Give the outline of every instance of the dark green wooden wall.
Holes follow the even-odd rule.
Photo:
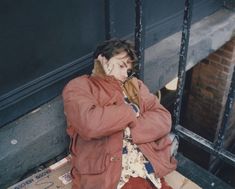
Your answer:
[[[90,72],[92,63],[91,58],[91,54],[97,44],[105,39],[105,0],[71,0],[67,1],[63,0],[58,1],[54,0],[28,1],[24,0],[20,1],[14,0],[2,0],[0,3],[0,127],[60,94],[65,83],[74,76]],[[145,0],[146,40],[146,48],[171,34],[181,29],[184,0],[179,0],[175,1],[167,0],[162,1],[158,0]],[[112,21],[112,34],[116,37],[123,37],[133,39],[134,25],[134,0],[111,0],[112,6],[110,9]],[[219,9],[222,5],[222,0],[195,0],[193,22],[197,21]]]

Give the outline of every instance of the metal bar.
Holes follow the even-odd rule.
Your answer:
[[[144,4],[143,0],[135,0],[135,12],[136,16],[135,19],[136,23],[135,28],[135,48],[138,59],[138,62],[135,66],[135,68],[137,76],[138,77],[142,80],[144,80],[144,57],[145,39],[145,30],[144,11]]]
[[[180,125],[175,126],[175,130],[177,134],[178,135],[185,140],[191,143],[196,145],[202,149],[214,155],[220,159],[226,162],[235,167],[235,154],[233,154],[223,149],[218,150],[214,148],[214,147],[213,143],[200,136],[185,128]]]
[[[180,52],[179,59],[178,78],[177,89],[176,96],[176,100],[174,104],[173,117],[173,128],[174,130],[175,126],[179,124],[180,114],[182,99],[183,91],[185,82],[186,70],[186,65],[188,48],[190,32],[191,23],[192,13],[192,8],[193,0],[185,0],[184,16],[183,21],[182,34]]]
[[[235,68],[234,66],[233,74],[229,91],[227,99],[223,116],[221,126],[215,141],[214,143],[214,147],[216,150],[220,150],[223,146],[224,141],[224,137],[226,130],[228,126],[228,122],[230,117],[234,101],[235,91]],[[213,173],[217,171],[220,164],[219,158],[212,156],[211,155],[209,167],[209,171]]]
[[[229,91],[225,107],[225,111],[224,112],[222,121],[220,130],[219,131],[217,138],[214,145],[217,150],[219,150],[223,145],[225,132],[228,126],[228,123],[231,113],[234,101],[235,91],[235,65],[234,67],[233,74]]]
[[[115,32],[114,21],[113,11],[114,4],[113,0],[106,0],[104,1],[105,7],[104,6],[105,18],[105,36],[106,40],[108,40],[115,36],[116,30]]]

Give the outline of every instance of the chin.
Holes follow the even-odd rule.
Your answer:
[[[121,82],[125,82],[127,78],[123,79],[120,79]]]

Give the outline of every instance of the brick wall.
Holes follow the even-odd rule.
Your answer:
[[[216,134],[221,124],[223,114],[225,105],[226,102],[235,63],[235,37],[228,42],[215,52],[211,54],[205,59],[203,60],[193,68],[191,85],[188,98],[186,118],[185,126],[204,137],[212,141],[213,141]],[[232,142],[235,138],[235,106],[234,104],[232,115],[229,122],[229,127],[226,136],[225,144],[227,145]]]

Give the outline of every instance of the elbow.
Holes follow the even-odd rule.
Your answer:
[[[92,139],[97,139],[99,138],[97,130],[94,128],[97,128],[95,124],[93,123],[85,123],[87,124],[83,124],[85,125],[81,127],[81,124],[80,126],[78,130],[79,130],[79,134],[81,137],[82,138],[87,141],[94,140]],[[92,124],[92,128],[91,126]]]
[[[73,128],[78,134],[81,138],[87,141],[92,140],[92,139],[94,135],[94,133],[91,128],[88,127],[87,124],[82,123],[81,120],[78,119],[78,117],[72,116],[70,113],[68,117],[66,117],[67,119],[68,126]]]
[[[167,112],[167,122],[170,127],[171,127],[172,123],[172,117],[170,113],[171,112]]]
[[[89,141],[95,138],[94,135],[93,131],[90,129],[86,129],[88,128],[84,129],[80,129],[79,132],[80,137],[84,140]]]
[[[93,139],[95,138],[95,134],[96,134],[94,127],[95,129],[96,127],[95,123],[90,120],[87,120],[83,121],[85,120],[81,121],[80,119],[79,126],[77,127],[78,129],[79,135],[80,135],[82,139],[83,137],[83,139],[88,141]]]
[[[171,115],[167,110],[165,113],[164,120],[166,132],[167,133],[171,132],[172,124],[172,119]]]
[[[97,133],[91,129],[86,129],[85,131],[79,132],[80,137],[84,140],[89,141],[96,139],[99,139],[103,137],[98,135],[97,134]]]

